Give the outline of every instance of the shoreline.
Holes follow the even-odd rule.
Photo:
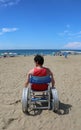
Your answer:
[[[42,55],[46,55],[59,56],[64,56],[65,54],[70,55],[81,55],[81,50],[74,50],[68,49],[70,50],[66,49],[62,50],[64,49],[27,49],[29,50],[23,49],[19,50],[15,49],[17,50],[0,50],[0,58],[3,57],[10,57],[23,56],[27,56],[39,54]]]

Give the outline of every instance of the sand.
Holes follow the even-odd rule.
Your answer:
[[[22,106],[21,101],[23,86],[26,79],[26,74],[30,68],[31,69],[34,65],[33,60],[33,56],[29,56],[23,57],[25,56],[16,57],[0,58],[0,130],[48,130],[81,130],[81,55],[72,55],[67,57],[67,59],[61,56],[45,56],[45,63],[44,65],[48,67],[53,71],[56,83],[56,87],[58,91],[60,103],[60,113],[59,114],[55,113],[51,110],[41,110],[39,114],[34,116],[25,114],[22,111]]]

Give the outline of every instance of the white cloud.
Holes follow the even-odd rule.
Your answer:
[[[63,39],[63,37],[66,38],[67,37],[69,39],[73,39],[80,38],[81,36],[81,30],[77,32],[73,32],[71,29],[69,24],[67,24],[66,27],[66,29],[59,33],[58,34],[60,37],[61,35]]]
[[[8,32],[13,32],[19,30],[16,28],[2,28],[2,32],[5,32],[3,33]]]
[[[0,0],[0,6],[6,6],[4,7],[9,6],[13,6],[11,5],[17,4],[21,1],[19,0]]]
[[[69,31],[67,30],[62,31],[64,32],[58,33],[58,35],[63,36],[68,35]]]
[[[1,35],[5,34],[3,33],[14,32],[18,30],[18,28],[2,28],[1,30],[0,28],[1,32],[0,30],[0,35]]]
[[[66,49],[81,49],[81,42],[71,42],[67,44],[63,47]]]
[[[81,37],[81,31],[73,33],[74,32],[67,30],[62,31],[64,32],[58,33],[59,36],[66,37],[69,39],[74,39],[80,37]]]

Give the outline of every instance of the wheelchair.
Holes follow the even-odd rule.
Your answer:
[[[51,76],[45,76],[41,77],[33,76],[31,75],[29,80],[30,84],[30,86],[26,88],[23,88],[22,97],[22,110],[24,113],[28,113],[29,109],[36,110],[41,110],[39,109],[43,110],[45,109],[52,110],[54,112],[58,111],[59,109],[59,102],[58,93],[56,89],[57,88],[51,88]],[[32,90],[32,84],[37,84],[39,88],[39,84],[48,84],[48,88],[47,89],[42,91],[43,90],[38,91],[36,90]],[[40,105],[37,105],[38,104]]]

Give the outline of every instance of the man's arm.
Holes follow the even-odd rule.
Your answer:
[[[27,74],[26,80],[24,86],[25,87],[27,87],[29,83],[30,74]]]
[[[47,69],[48,72],[47,73],[52,76],[51,77],[52,88],[54,88],[55,84],[55,80],[53,74],[50,69]]]
[[[25,82],[24,87],[28,87],[30,75],[33,75],[33,69],[29,71],[26,77],[26,81]]]
[[[53,74],[51,72],[51,78],[52,82],[51,80],[52,84],[52,88],[54,88],[55,84],[55,82]]]

